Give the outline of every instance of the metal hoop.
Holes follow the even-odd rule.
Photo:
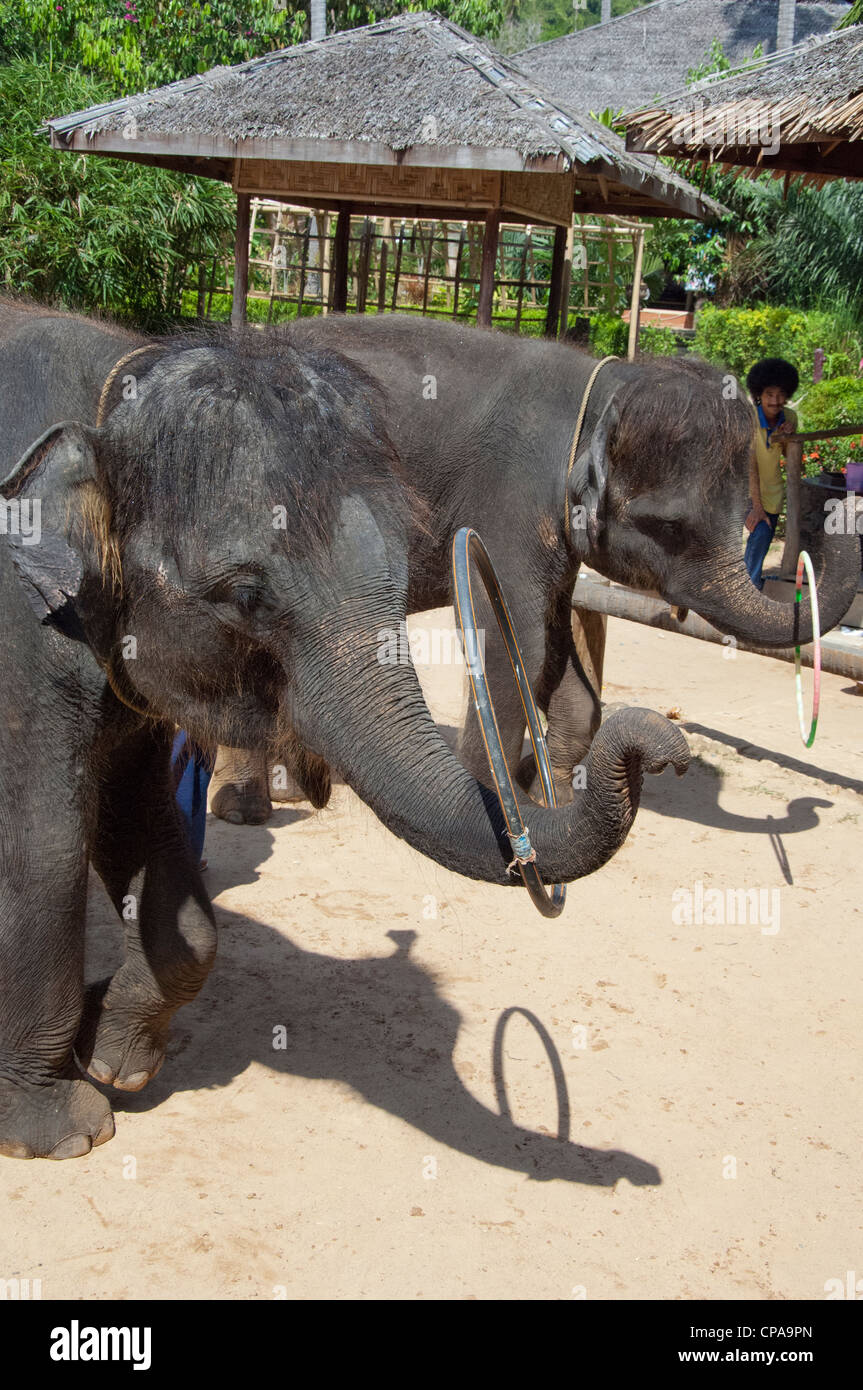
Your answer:
[[[565,884],[555,884],[549,893],[540,877],[528,830],[523,821],[502,743],[479,646],[471,582],[471,560],[475,563],[493,609],[515,675],[540,777],[546,807],[555,808],[556,800],[549,758],[532,692],[526,675],[511,616],[490,558],[478,532],[463,526],[453,539],[452,562],[457,616],[460,624],[469,678],[493,780],[505,819],[514,857],[510,869],[517,863],[523,880],[534,904],[545,917],[557,917],[563,909],[566,893]]]
[[[802,600],[802,575],[805,567],[809,588],[809,595],[813,634],[813,663],[814,685],[811,723],[807,735],[803,705],[801,662],[801,648],[799,644],[795,646],[795,680],[798,723],[801,738],[807,748],[811,747],[815,740],[820,702],[821,652],[820,627],[816,582],[810,555],[804,550],[799,553],[796,572],[795,604],[799,606]]]

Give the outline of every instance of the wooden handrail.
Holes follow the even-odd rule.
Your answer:
[[[813,432],[798,432],[783,437],[787,440],[804,443],[833,438],[850,436],[858,434],[863,435],[863,425],[846,425],[844,426]]]

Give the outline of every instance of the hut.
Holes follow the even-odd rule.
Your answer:
[[[819,186],[831,178],[863,180],[863,26],[854,26],[826,36],[802,48],[775,55],[757,66],[718,80],[707,80],[627,117],[627,145],[635,150],[678,155],[699,163],[718,162],[724,167],[736,167],[754,177],[768,170],[788,181],[795,176]],[[781,572],[787,581],[793,573],[800,545],[802,445],[837,436],[863,434],[863,423],[795,435],[789,445],[786,470],[787,484],[786,540]],[[863,606],[858,599],[848,620],[863,626]]]
[[[805,47],[777,55],[746,71],[691,87],[633,113],[627,119],[627,146],[632,149],[742,167],[755,175],[770,169],[787,177],[800,174],[807,181],[820,184],[833,177],[863,179],[863,26],[854,26],[829,35]]]
[[[778,41],[781,0],[658,0],[615,19],[527,48],[514,56],[515,63],[567,105],[597,113],[608,109],[632,111],[684,86],[688,72],[706,60],[714,40],[718,40],[727,59],[736,67],[749,60],[759,44],[765,55],[787,45],[787,33]],[[806,3],[801,0],[790,10],[794,23],[790,42],[799,43],[828,32],[848,14],[848,3]]]
[[[240,322],[245,314],[251,196],[262,196],[338,213],[333,270],[333,308],[346,306],[350,213],[485,221],[485,230],[477,321],[490,324],[498,228],[503,218],[555,227],[555,249],[547,331],[554,332],[565,272],[567,234],[574,212],[704,218],[717,214],[718,206],[657,160],[628,153],[621,138],[588,116],[567,107],[492,48],[437,14],[409,13],[367,27],[339,33],[46,122],[55,149],[160,165],[231,182],[238,200],[232,321]]]

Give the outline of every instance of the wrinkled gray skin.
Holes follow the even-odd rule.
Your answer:
[[[0,472],[5,500],[42,502],[41,536],[30,546],[20,534],[0,535],[0,601],[4,617],[4,664],[0,703],[0,1154],[76,1158],[112,1136],[113,1122],[107,1099],[77,1073],[75,1059],[100,1081],[137,1091],[161,1067],[172,1013],[196,995],[212,963],[216,943],[211,909],[185,842],[173,794],[169,760],[174,723],[200,742],[292,750],[291,768],[311,797],[325,800],[326,766],[333,765],[393,832],[450,869],[485,881],[511,885],[511,852],[497,799],[453,757],[427,711],[413,666],[380,664],[378,632],[403,623],[407,607],[411,520],[372,384],[335,353],[302,354],[252,333],[180,340],[136,361],[116,382],[103,427],[92,425],[101,382],[131,339],[71,316],[33,315],[0,306]],[[586,788],[574,805],[554,812],[530,806],[531,835],[545,881],[569,881],[599,869],[623,842],[636,814],[644,771],[685,770],[689,754],[680,731],[651,711],[629,710],[608,719],[589,750]],[[117,975],[84,993],[83,968],[87,865],[98,871],[124,923],[127,955]],[[288,532],[274,529],[272,506],[285,497]],[[78,417],[37,439],[60,415]],[[122,658],[130,634],[137,643],[133,658]],[[134,370],[134,396],[122,390]]]
[[[450,539],[462,524],[477,528],[487,546],[513,614],[528,677],[549,723],[548,742],[559,804],[569,800],[572,770],[584,757],[599,724],[599,705],[578,661],[571,635],[571,598],[580,563],[633,588],[656,589],[671,603],[693,609],[723,632],[760,646],[787,647],[812,636],[807,600],[802,610],[768,599],[751,584],[742,559],[741,538],[748,497],[750,406],[727,398],[728,378],[711,369],[682,363],[607,364],[594,383],[567,496],[576,521],[569,544],[564,532],[565,478],[573,431],[593,361],[569,346],[402,315],[312,318],[282,330],[295,342],[333,345],[358,362],[384,385],[389,403],[387,420],[407,479],[428,507],[429,534],[415,539],[409,560],[409,613],[451,603]],[[822,631],[840,622],[853,597],[860,571],[854,537],[826,537],[816,563]],[[489,680],[509,762],[519,765],[525,719],[497,627],[483,604]],[[213,810],[231,820],[261,821],[269,812],[265,768],[227,759],[213,790]],[[469,708],[459,756],[476,777],[488,776],[485,750],[473,709]],[[532,785],[532,757],[522,768],[522,785]],[[640,386],[629,406],[619,402]],[[635,446],[617,447],[624,434]]]

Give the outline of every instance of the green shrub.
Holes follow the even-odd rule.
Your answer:
[[[590,349],[593,355],[599,358],[612,355],[623,356],[627,354],[629,326],[620,316],[608,313],[600,313],[590,317],[589,338]]]
[[[801,428],[807,430],[827,429],[846,424],[863,424],[863,377],[840,376],[830,380],[824,380],[799,392],[797,398]]]
[[[677,351],[678,342],[674,330],[668,327],[648,323],[640,326],[638,336],[638,348],[642,353],[651,355],[674,356]]]
[[[824,380],[799,393],[796,402],[801,430],[806,431],[835,428],[846,424],[863,425],[863,378],[843,376],[828,380]],[[849,460],[863,461],[863,447],[859,436],[813,442],[804,455],[804,471],[807,476],[816,476],[823,469],[834,471],[845,468]]]
[[[825,311],[815,310],[806,312],[788,307],[762,305],[755,308],[736,308],[722,309],[709,305],[697,317],[694,350],[708,362],[729,369],[743,380],[751,366],[760,358],[777,356],[786,358],[796,366],[803,382],[810,379],[816,347],[825,351],[824,379],[851,375],[861,357],[861,342],[847,327],[847,315],[842,321]]]
[[[106,309],[120,317],[160,327],[179,308],[182,275],[188,262],[229,254],[234,226],[234,199],[229,188],[217,182],[93,155],[59,152],[51,148],[45,136],[34,133],[47,113],[80,109],[107,98],[109,89],[76,71],[55,66],[50,74],[38,63],[16,61],[2,66],[0,101],[0,288],[73,308]]]

